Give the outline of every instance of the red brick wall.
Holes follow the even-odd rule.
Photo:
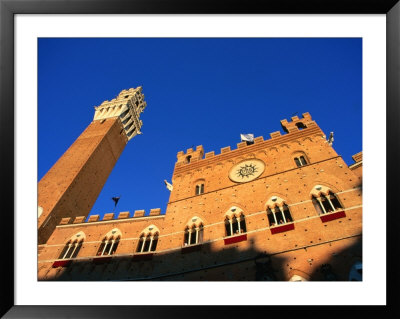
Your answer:
[[[151,278],[158,280],[255,280],[257,271],[255,258],[263,253],[271,256],[268,268],[276,280],[288,280],[296,274],[312,280],[325,280],[321,267],[324,264],[330,264],[338,280],[347,280],[351,264],[361,259],[362,209],[361,177],[355,174],[327,142],[323,132],[309,117],[306,128],[300,130],[290,122],[284,122],[291,132],[284,135],[274,134],[270,140],[257,139],[255,144],[246,146],[240,143],[240,148],[219,155],[209,154],[203,159],[202,147],[179,153],[172,179],[173,187],[165,216],[123,219],[119,222],[111,221],[58,226],[39,255],[39,279],[71,280],[75,278],[87,280],[136,279]],[[336,193],[344,208],[345,217],[323,223],[312,203],[310,193],[315,185],[324,185]],[[295,229],[272,235],[266,212],[266,202],[273,196],[281,197],[289,206]],[[246,240],[225,246],[225,213],[233,206],[239,207],[245,213],[247,232]],[[56,270],[51,268],[52,261],[57,258],[66,241],[80,230],[84,231],[87,238],[76,262],[70,267]],[[112,260],[106,264],[94,265],[91,260],[103,236],[115,226],[123,233],[121,244]],[[262,175],[253,181],[245,183],[237,183],[230,180],[227,174],[235,164],[252,157],[262,160],[266,166]],[[151,261],[132,261],[141,231],[149,225],[155,225],[160,231],[157,250]],[[196,216],[204,223],[204,238],[200,250],[184,254],[182,250],[185,226]],[[301,151],[309,161],[308,165],[298,168],[292,158]],[[205,184],[204,194],[195,196],[195,185],[201,179]],[[192,154],[193,161],[185,163],[186,154]]]
[[[96,121],[92,122],[40,181],[38,184],[38,205],[43,207],[43,212],[38,220],[39,236],[39,243],[44,243],[48,238],[56,226],[63,217],[87,216],[98,196],[116,162],[123,150],[126,144],[126,138],[121,131],[122,127],[119,119],[109,119],[104,122]]]

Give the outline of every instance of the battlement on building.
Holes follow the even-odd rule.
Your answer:
[[[100,215],[91,215],[88,219],[84,216],[78,216],[73,219],[69,217],[62,218],[58,226],[65,225],[84,224],[88,224],[109,221],[116,221],[125,220],[134,221],[139,219],[141,220],[146,219],[150,219],[156,217],[163,217],[166,215],[161,215],[161,208],[155,208],[150,210],[149,214],[147,216],[145,210],[135,210],[132,217],[130,211],[119,212],[119,214],[111,213],[104,214],[102,219],[100,219]]]
[[[147,104],[144,100],[144,94],[142,94],[142,87],[139,87],[121,91],[118,96],[110,101],[106,100],[99,105],[94,107],[95,111],[93,121],[98,121],[103,122],[110,118],[119,118],[126,134],[128,140],[141,133],[140,130],[143,124],[139,117],[144,110]]]
[[[353,159],[355,163],[363,162],[362,161],[362,152],[360,152],[352,156]]]
[[[180,167],[200,161],[218,156],[220,156],[246,148],[253,148],[262,143],[267,143],[278,144],[286,142],[292,138],[294,139],[298,137],[299,132],[306,135],[310,133],[314,133],[317,131],[322,132],[308,112],[302,114],[302,118],[295,116],[291,118],[291,121],[284,119],[280,121],[282,128],[286,134],[281,134],[281,132],[277,131],[270,133],[270,138],[265,140],[263,136],[255,137],[254,139],[254,143],[250,144],[244,141],[237,143],[237,148],[232,150],[230,146],[222,147],[219,154],[216,154],[215,151],[208,152],[204,154],[204,150],[202,145],[197,146],[195,149],[191,148],[187,149],[186,152],[180,150],[177,154],[177,158],[176,167]]]

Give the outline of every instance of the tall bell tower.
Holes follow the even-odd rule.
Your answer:
[[[115,164],[129,140],[140,133],[142,123],[140,116],[146,106],[141,87],[121,91],[118,96],[110,101],[105,101],[100,105],[96,107],[93,120],[88,126],[38,183],[38,244],[44,244],[63,217],[87,216],[89,213]]]

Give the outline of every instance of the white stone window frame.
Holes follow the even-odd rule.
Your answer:
[[[62,252],[62,257],[61,254],[59,258],[60,260],[69,259],[73,259],[76,257],[75,253],[79,246],[78,254],[85,239],[86,238],[84,233],[83,232],[79,232],[70,238],[64,247],[63,251]],[[66,246],[68,246],[66,250],[64,252],[64,250]],[[75,257],[71,257],[74,256],[75,254]]]
[[[109,238],[105,237],[102,242],[102,245],[104,242],[104,245],[100,254],[96,255],[99,256],[110,256],[114,255],[117,248],[121,239],[121,237],[119,236],[112,236]],[[114,247],[116,247],[114,251],[113,250]]]
[[[286,201],[281,198],[276,196],[272,196],[267,202],[266,205],[266,209],[267,217],[269,216],[268,215],[272,214],[274,220],[274,224],[272,225],[268,217],[269,226],[271,227],[275,227],[291,223],[293,223],[294,220],[291,212],[289,206]],[[282,220],[277,221],[276,212],[277,214],[276,209],[278,209],[282,216]],[[289,213],[290,218],[285,217],[285,205]]]
[[[114,228],[105,235],[99,248],[97,252],[96,256],[111,256],[115,254],[116,250],[117,249],[122,237],[122,234],[120,230],[116,228]],[[114,246],[116,246],[116,248],[113,253],[113,250]],[[112,253],[111,255],[109,254]]]
[[[191,246],[195,245],[202,244],[203,240],[204,232],[204,224],[202,220],[196,216],[191,219],[191,221],[186,224],[184,238],[184,246]],[[191,243],[192,238],[196,238],[195,239],[194,243]],[[186,239],[186,233],[187,235],[187,242]]]
[[[142,231],[140,236],[138,242],[136,250],[136,254],[151,253],[155,252],[157,247],[158,241],[159,235],[160,237],[160,232],[158,228],[153,225],[149,225],[146,229]],[[147,249],[148,250],[145,250],[146,242],[149,241],[149,245]],[[154,249],[152,249],[153,247],[154,242],[156,242]]]
[[[333,213],[344,210],[344,207],[341,201],[336,193],[328,187],[321,185],[315,185],[310,193],[311,197],[311,199],[317,212],[319,216]],[[333,210],[328,212],[324,205],[322,199],[324,199],[328,202],[329,208]],[[335,198],[339,204],[340,207],[335,207],[335,206],[331,200]],[[314,205],[317,204],[318,206]],[[333,196],[334,198],[331,197]]]
[[[247,233],[246,221],[246,217],[243,210],[242,209],[235,206],[232,206],[225,214],[225,218],[224,222],[225,228],[226,230],[226,224],[228,221],[229,225],[230,232],[226,231],[226,237],[231,237],[241,235]],[[243,221],[246,229],[243,229],[240,224],[243,219]],[[234,223],[236,223],[237,224],[237,228],[236,232],[233,231],[234,227]],[[234,222],[234,218],[237,220]]]

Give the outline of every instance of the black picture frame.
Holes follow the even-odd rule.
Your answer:
[[[400,3],[396,0],[281,0],[259,1],[253,0],[224,2],[220,0],[185,1],[181,0],[101,0],[54,0],[50,1],[30,0],[0,0],[0,131],[1,151],[0,156],[2,189],[1,193],[1,222],[5,238],[14,238],[14,160],[14,19],[16,14],[114,14],[127,13],[142,14],[148,13],[158,14],[292,14],[385,14],[387,27],[386,40],[387,67],[386,144],[387,148],[386,159],[387,178],[387,264],[387,306],[318,306],[313,308],[297,306],[283,307],[268,306],[268,315],[281,315],[283,309],[285,314],[296,316],[309,315],[310,310],[336,316],[353,317],[363,315],[390,317],[399,317],[399,308],[396,304],[397,298],[396,290],[399,276],[395,272],[395,262],[398,239],[396,235],[397,215],[395,209],[396,187],[395,181],[398,175],[399,149],[398,138],[399,134],[400,78],[399,72],[400,68]],[[250,311],[260,310],[265,311],[264,306],[223,307],[219,306],[52,306],[31,306],[15,305],[14,274],[14,245],[2,245],[1,284],[0,314],[6,318],[101,318],[182,317],[190,312],[190,317],[223,316],[248,316]]]

